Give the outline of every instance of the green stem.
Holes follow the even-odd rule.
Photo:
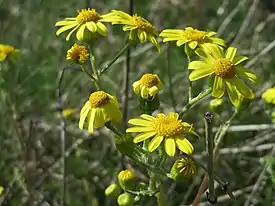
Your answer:
[[[182,118],[185,113],[194,105],[202,99],[209,95],[212,91],[212,88],[208,88],[208,89],[201,93],[196,97],[191,99],[192,100],[188,102],[183,108],[179,115],[180,118]]]
[[[90,80],[94,82],[96,80],[94,76],[88,71],[84,65],[81,65],[81,68],[84,73],[90,78]]]
[[[222,126],[218,131],[219,133],[220,134],[216,135],[215,140],[214,157],[214,160],[216,160],[218,155],[218,150],[219,152],[220,145],[223,139],[227,132],[227,131],[235,117],[238,115],[238,111],[236,109],[235,111],[229,120],[223,125]]]
[[[121,132],[115,127],[110,123],[112,122],[107,122],[106,121],[105,126],[116,135],[120,137],[124,137],[126,135]]]
[[[206,117],[204,118],[205,124],[205,131],[206,147],[208,155],[208,178],[209,196],[209,200],[213,201],[214,202],[216,198],[215,195],[214,181],[213,166],[213,153],[214,143],[212,135],[212,126],[211,124],[213,120],[213,114],[209,113],[211,116],[210,118]]]
[[[191,101],[193,97],[192,86],[192,81],[189,80],[189,78],[188,79],[189,83],[188,92],[188,102],[189,102]],[[187,56],[188,64],[189,65],[191,61],[191,56],[190,52],[191,52],[189,47],[188,44],[185,44],[185,52]],[[189,76],[190,72],[189,70],[188,75]]]
[[[129,47],[131,44],[130,42],[127,42],[123,47],[110,62],[109,62],[100,70],[99,75],[101,75],[109,69],[116,61]]]
[[[155,195],[157,199],[158,206],[166,206],[166,198],[164,189],[163,184],[160,183],[159,190],[159,192]]]

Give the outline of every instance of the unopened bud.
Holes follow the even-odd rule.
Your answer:
[[[134,200],[131,194],[128,193],[124,193],[120,195],[119,196],[117,200],[118,205],[121,206],[129,206],[133,204]]]
[[[112,184],[108,186],[105,190],[105,195],[108,197],[115,197],[115,198],[119,196],[117,195],[119,195],[121,191],[120,187],[116,184]]]
[[[177,160],[176,160],[171,169],[170,174],[171,178],[177,181],[179,181],[185,178],[188,178],[194,175],[196,171],[196,166],[193,160],[187,157],[184,157]]]
[[[219,113],[217,114],[221,113],[223,107],[223,103],[224,103],[223,99],[215,99],[211,100],[209,104],[210,108],[212,111],[212,112],[217,113]]]
[[[118,179],[120,186],[124,189],[133,189],[136,185],[137,181],[137,177],[136,176],[132,171],[128,170],[122,170],[118,175]]]

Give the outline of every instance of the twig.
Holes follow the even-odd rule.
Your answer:
[[[257,8],[257,6],[259,2],[259,0],[254,0],[251,6],[250,7],[248,12],[239,30],[237,35],[233,41],[232,43],[233,45],[237,43],[239,41],[243,34],[247,29],[247,27],[248,27],[253,15],[255,12]]]
[[[213,170],[213,160],[214,162],[213,155],[214,141],[212,135],[212,124],[214,117],[212,113],[208,112],[205,115],[204,119],[205,125],[205,133],[206,147],[208,155],[208,179],[209,197],[209,201],[211,205],[215,205],[216,200],[215,193],[214,183]]]
[[[247,0],[241,0],[243,1],[239,1],[238,5],[234,8],[224,20],[221,25],[218,29],[217,32],[219,36],[221,36],[234,17],[244,5],[245,4]]]
[[[62,93],[61,89],[62,81],[64,76],[65,70],[65,68],[64,68],[59,72],[58,79],[57,99],[57,108],[59,113],[60,121],[60,138],[61,148],[62,164],[61,175],[62,173],[61,186],[61,191],[60,189],[61,196],[60,205],[62,206],[66,206],[66,178],[67,174],[66,167],[66,158],[65,154],[66,150],[66,127],[65,118],[62,113]]]
[[[261,51],[261,52],[249,61],[246,63],[245,67],[250,67],[256,63],[260,57],[264,55],[274,48],[275,46],[275,40],[274,40],[270,43],[269,43],[267,47],[262,50]]]
[[[245,206],[249,206],[250,204],[250,203],[256,194],[256,193],[258,190],[261,184],[263,179],[264,179],[268,168],[268,164],[266,163],[264,166],[262,171],[253,188],[251,193],[247,199],[244,205]],[[274,147],[270,154],[270,156],[274,156],[275,152],[275,148]]]

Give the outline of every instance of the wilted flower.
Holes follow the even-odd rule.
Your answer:
[[[134,82],[133,85],[133,89],[136,94],[140,94],[143,99],[153,98],[158,92],[158,91],[162,89],[163,85],[159,78],[156,74],[146,74],[142,76],[140,80]]]
[[[113,122],[118,122],[122,119],[122,115],[119,109],[118,101],[117,101],[116,97],[113,96],[103,91],[98,91],[91,94],[89,99],[84,105],[80,113],[79,128],[82,130],[84,126],[85,119],[88,117],[88,132],[93,133],[94,128],[104,127],[105,123],[110,121]]]
[[[252,91],[241,78],[250,80],[255,83],[257,79],[255,73],[248,69],[238,65],[249,58],[242,56],[236,56],[237,49],[233,47],[228,48],[224,54],[223,50],[217,46],[210,46],[208,51],[201,49],[197,49],[195,52],[205,61],[193,61],[189,64],[188,69],[193,70],[189,76],[189,80],[194,81],[200,79],[207,76],[213,77],[214,81],[213,86],[212,96],[216,98],[221,98],[227,89],[227,91],[230,99],[233,105],[237,107],[239,100],[240,102],[239,94],[243,95],[246,99],[253,99],[254,95]]]
[[[129,120],[128,123],[137,126],[126,129],[126,133],[131,133],[135,132],[136,133],[140,132],[141,133],[134,138],[134,142],[137,143],[141,142],[153,137],[148,146],[148,151],[152,152],[160,146],[164,140],[164,146],[166,153],[170,156],[174,156],[176,152],[176,147],[183,152],[187,154],[191,154],[194,149],[191,143],[187,139],[183,134],[192,134],[197,135],[193,127],[189,123],[180,121],[177,113],[170,112],[167,116],[163,114],[159,114],[155,117],[143,113],[140,117],[143,119],[138,118]]]
[[[220,38],[214,37],[217,33],[212,31],[210,32],[202,31],[195,29],[191,27],[187,27],[184,29],[167,29],[163,30],[160,34],[160,36],[164,38],[163,41],[164,42],[172,41],[176,41],[177,46],[180,46],[184,44],[188,44],[188,45],[191,49],[195,49],[198,46],[203,46],[208,44],[212,44],[221,46],[225,46],[226,44],[224,40]]]

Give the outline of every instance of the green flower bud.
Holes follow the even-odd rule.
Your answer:
[[[196,166],[193,160],[189,158],[185,157],[176,160],[171,169],[170,173],[170,177],[175,180],[178,181],[180,181],[185,178],[188,178],[194,175],[196,171]]]
[[[212,111],[212,112],[217,113],[219,113],[217,114],[221,113],[224,101],[222,100],[224,99],[214,99],[212,100],[211,100],[209,104],[210,108]]]
[[[112,184],[108,186],[105,190],[105,195],[108,197],[115,197],[115,198],[119,196],[117,195],[119,195],[121,191],[120,187],[116,184]]]
[[[118,196],[120,197],[117,198],[117,202],[119,206],[129,206],[133,204],[134,200],[131,194],[128,193],[124,193]]]
[[[134,188],[135,187],[137,182],[137,178],[135,174],[132,171],[128,170],[122,170],[118,175],[118,180],[120,184],[120,186],[124,189],[130,189],[130,190]]]

